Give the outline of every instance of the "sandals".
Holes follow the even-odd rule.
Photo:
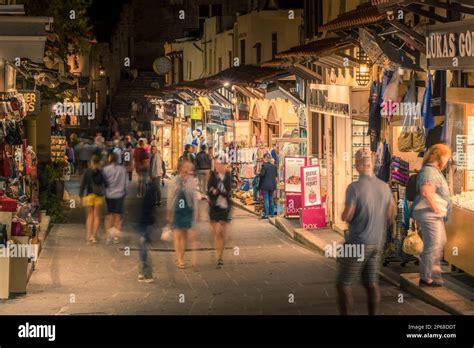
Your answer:
[[[185,269],[185,263],[183,262],[181,262],[177,260],[175,262],[178,268],[181,269]]]

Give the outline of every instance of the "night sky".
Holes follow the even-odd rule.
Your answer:
[[[93,0],[88,12],[91,20],[90,23],[94,26],[93,31],[96,37],[99,42],[109,41],[110,37],[112,34],[116,24],[120,18],[120,14],[123,4],[132,1],[130,0],[116,0],[112,1],[102,0]]]

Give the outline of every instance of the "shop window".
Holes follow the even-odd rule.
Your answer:
[[[199,17],[209,17],[210,15],[210,9],[209,5],[200,5],[199,8]]]
[[[244,39],[240,40],[240,65],[245,65],[246,63],[246,58],[245,60],[246,52],[246,41],[247,40]]]
[[[273,32],[272,35],[272,59],[274,59],[276,54],[278,53],[278,34],[277,32]]]
[[[261,47],[262,47],[261,43],[258,43],[254,46],[256,50],[256,63],[259,64],[261,63]]]
[[[222,4],[214,4],[212,5],[211,6],[211,16],[222,16]]]

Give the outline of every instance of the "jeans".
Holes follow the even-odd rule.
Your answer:
[[[154,203],[156,204],[161,203],[161,186],[162,178],[160,177],[154,177],[156,178],[152,178],[152,182],[151,183],[153,187],[153,193]]]
[[[147,278],[152,278],[152,268],[148,253],[148,249],[147,244],[151,244],[151,239],[152,225],[147,225],[141,224],[139,225],[140,237],[140,248],[139,252],[140,264],[140,272]]]
[[[273,190],[262,190],[264,202],[264,216],[273,216],[274,214],[274,205],[273,194]]]
[[[443,258],[443,250],[447,240],[445,226],[443,218],[435,213],[429,208],[426,209],[414,210],[413,215],[414,218],[420,227],[422,233],[424,245],[423,251],[421,255],[420,268],[420,279],[427,281],[432,279],[433,268],[435,267],[439,268],[441,265],[441,261]]]
[[[197,174],[199,181],[199,188],[202,195],[206,195],[208,182],[209,180],[210,173],[210,169],[205,169],[203,170],[197,170]]]

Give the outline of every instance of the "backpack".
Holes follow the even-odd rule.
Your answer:
[[[412,202],[414,201],[417,194],[417,187],[416,182],[417,184],[417,178],[418,174],[414,174],[409,177],[406,188],[406,196],[407,200]]]

